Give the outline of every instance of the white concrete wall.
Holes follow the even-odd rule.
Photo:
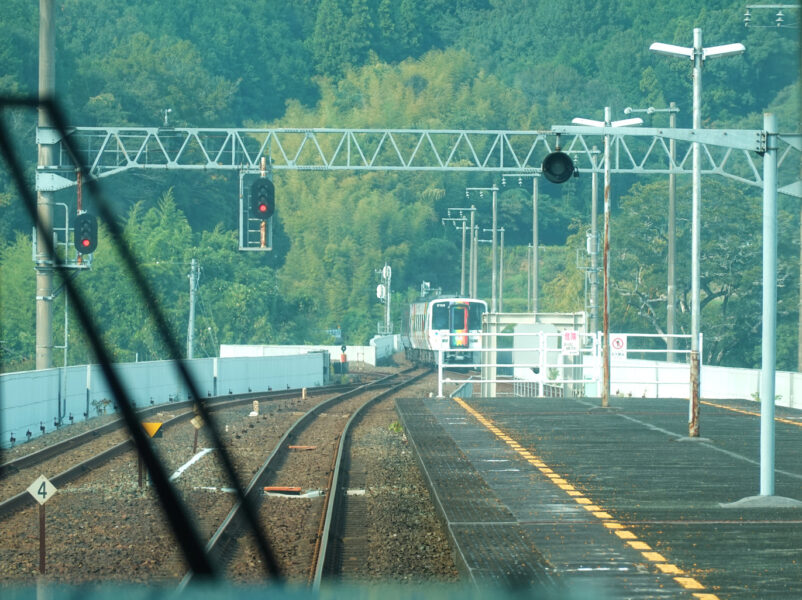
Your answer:
[[[328,352],[332,361],[339,361],[342,353],[340,345],[220,345],[220,357],[242,357],[296,355],[322,351]],[[346,359],[350,362],[357,361],[375,366],[389,359],[398,349],[400,344],[399,336],[375,336],[368,346],[362,346],[346,345]]]
[[[638,397],[668,397],[689,398],[690,365],[680,363],[669,363],[658,361],[630,360],[612,359],[611,364],[611,393],[618,395],[630,395]],[[734,398],[748,400],[757,400],[760,386],[760,370],[702,365],[700,377],[700,394],[703,399],[727,399]],[[776,405],[802,409],[802,373],[777,371],[775,375]]]
[[[376,336],[370,340],[370,346],[375,347],[375,352],[376,364],[381,364],[389,360],[392,356],[392,355],[400,350],[401,344],[399,335],[389,335],[385,336]]]
[[[103,413],[114,411],[113,395],[98,364],[0,375],[0,446],[9,447],[12,431],[18,443],[26,441],[26,431],[30,430],[33,438],[41,434],[40,424],[44,424],[46,433],[55,429],[54,420],[60,420],[63,426],[68,426],[70,413],[76,423]],[[329,355],[317,352],[301,355],[242,358],[209,358],[184,361],[202,396],[235,394],[260,391],[319,386],[327,382],[329,374]],[[132,401],[138,408],[186,400],[189,394],[173,364],[168,361],[117,364],[115,367]]]

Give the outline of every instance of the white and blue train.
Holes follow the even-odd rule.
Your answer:
[[[478,351],[482,346],[482,316],[487,310],[487,303],[481,300],[459,297],[442,297],[410,304],[408,317],[405,324],[406,334],[402,336],[407,359],[418,364],[437,364],[439,351],[443,350],[443,363],[448,364],[477,364],[481,361]]]

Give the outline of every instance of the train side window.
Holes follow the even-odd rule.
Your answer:
[[[431,329],[436,330],[449,329],[449,320],[448,307],[446,303],[434,303],[432,310],[432,316]]]

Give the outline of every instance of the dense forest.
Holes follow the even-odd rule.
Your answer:
[[[705,64],[702,114],[704,127],[761,129],[765,110],[777,114],[781,131],[800,130],[799,28],[773,28],[773,12],[756,12],[749,28],[744,27],[742,2],[655,3],[643,0],[519,2],[505,0],[230,0],[225,3],[182,0],[56,0],[58,100],[75,126],[160,126],[167,108],[172,126],[518,129],[545,130],[579,116],[601,120],[606,105],[621,119],[624,107],[679,105],[678,127],[691,127],[691,63],[648,52],[651,41],[691,46],[693,27],[703,28],[705,45],[743,42],[746,54]],[[441,223],[449,207],[466,205],[465,188],[501,184],[491,174],[282,172],[276,175],[276,212],[272,253],[237,252],[238,176],[226,173],[126,172],[103,181],[127,242],[155,288],[178,340],[187,336],[189,261],[200,263],[195,356],[214,356],[219,344],[331,342],[330,329],[341,327],[346,343],[367,343],[384,312],[376,297],[377,271],[386,263],[393,267],[393,323],[398,331],[404,306],[425,281],[452,293],[460,288],[460,232]],[[761,191],[723,178],[705,177],[703,184],[702,247],[702,324],[705,363],[754,368],[760,362]],[[664,332],[666,316],[667,186],[666,178],[619,176],[612,189],[611,331]],[[590,176],[559,185],[541,183],[539,204],[540,308],[545,311],[580,311],[586,304],[585,272],[577,266],[590,224]],[[6,169],[0,171],[0,366],[6,371],[33,368],[35,276],[31,259],[31,226]],[[122,266],[104,225],[92,266],[77,279],[116,358],[121,361],[164,359],[166,351]],[[5,0],[0,32],[0,95],[32,95],[37,89],[38,6],[29,0]],[[800,210],[797,199],[780,195],[778,368],[796,369],[800,276]],[[500,193],[499,226],[505,228],[504,307],[508,312],[527,309],[527,245],[532,239],[531,187],[508,181]],[[678,177],[677,326],[684,334],[690,330],[690,177]],[[1,117],[23,157],[32,183],[36,161],[34,112],[5,110]],[[78,364],[93,360],[79,328],[71,318],[69,363]],[[480,257],[480,296],[490,296],[489,250]],[[62,344],[64,295],[54,302],[54,338]],[[474,196],[480,227],[490,227],[490,199]],[[666,126],[668,116],[659,112],[645,116],[646,126]],[[57,201],[75,207],[75,188],[58,193]],[[790,10],[787,23],[797,24],[800,10]]]

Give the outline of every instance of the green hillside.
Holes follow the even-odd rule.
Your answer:
[[[760,129],[764,111],[777,113],[782,132],[800,130],[799,29],[744,26],[741,2],[707,0],[700,4],[586,0],[538,2],[495,0],[232,0],[228,2],[56,0],[58,98],[74,126],[159,126],[169,108],[170,125],[216,127],[260,126],[382,128],[546,129],[579,116],[601,120],[606,105],[621,119],[624,107],[679,105],[678,127],[691,127],[691,63],[648,52],[651,41],[690,46],[693,27],[703,28],[705,45],[743,42],[746,54],[705,64],[702,112],[704,127]],[[273,253],[237,253],[237,176],[223,173],[127,172],[104,181],[115,212],[179,339],[186,338],[189,262],[195,257],[202,266],[195,356],[216,355],[217,344],[329,342],[328,329],[342,327],[347,343],[367,343],[384,313],[375,296],[376,272],[386,262],[393,267],[393,321],[398,331],[404,304],[426,280],[448,292],[459,290],[460,235],[440,222],[449,206],[465,206],[465,187],[501,184],[489,174],[281,172],[275,179],[277,208]],[[708,176],[703,182],[702,321],[705,363],[754,368],[760,361],[761,190]],[[658,333],[665,328],[667,180],[621,175],[612,186],[611,330]],[[542,183],[539,213],[541,311],[578,311],[584,307],[584,274],[576,265],[590,222],[590,177],[583,176],[561,186]],[[35,275],[31,258],[31,226],[5,168],[0,171],[0,361],[4,371],[33,368]],[[92,269],[78,277],[113,354],[121,361],[160,359],[166,355],[103,227]],[[800,278],[800,210],[798,200],[780,196],[778,369],[796,369]],[[0,27],[0,94],[35,94],[37,81],[38,6],[27,0],[6,0]],[[504,310],[527,309],[527,244],[532,241],[531,187],[507,181],[501,192],[499,226],[506,228]],[[690,328],[690,177],[678,178],[677,326],[686,334]],[[7,110],[2,118],[27,162],[31,182],[36,167],[35,113]],[[77,324],[70,323],[70,364],[92,361]],[[468,200],[477,206],[480,227],[490,227],[490,199],[476,195]],[[480,258],[480,296],[490,296],[489,251]],[[63,336],[63,296],[54,303],[55,340]],[[646,126],[666,126],[666,114],[645,115]],[[75,189],[61,192],[57,200],[74,205]]]

